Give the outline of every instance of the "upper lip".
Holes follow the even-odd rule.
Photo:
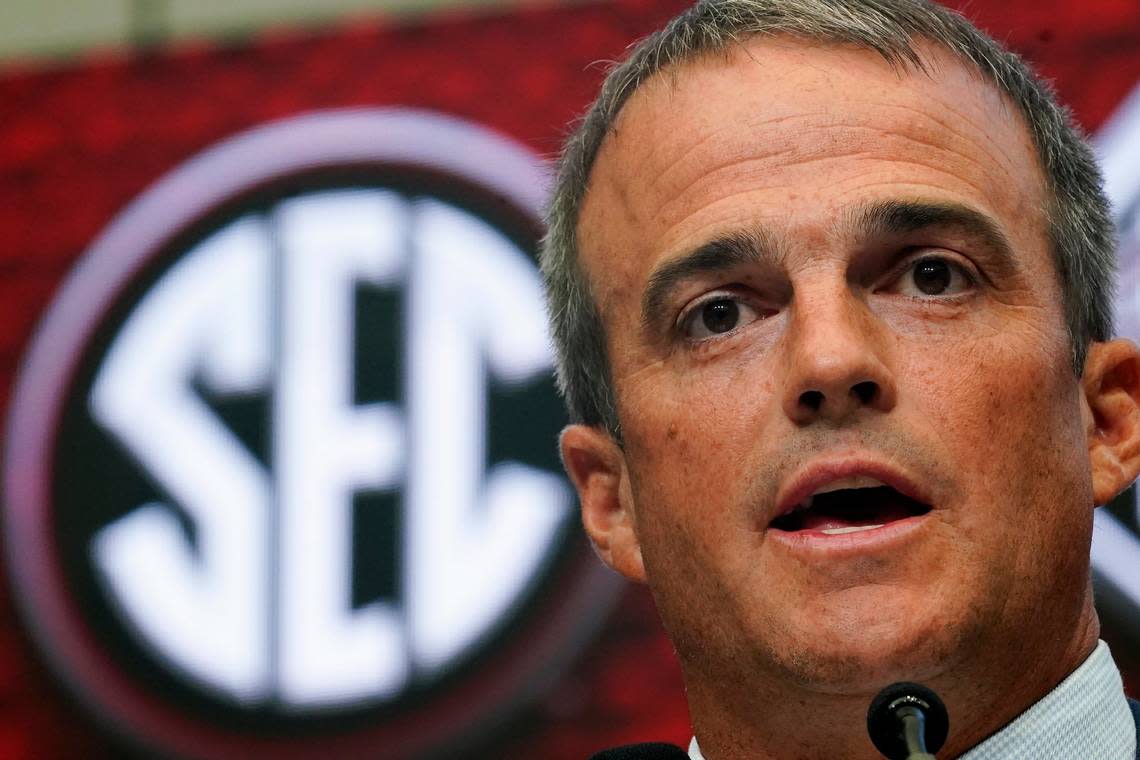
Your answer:
[[[809,497],[823,490],[830,484],[843,479],[860,476],[876,480],[913,500],[930,506],[930,498],[913,478],[896,466],[872,459],[855,456],[845,456],[841,458],[818,460],[800,468],[782,484],[777,493],[776,510],[772,516],[773,520],[793,511]]]

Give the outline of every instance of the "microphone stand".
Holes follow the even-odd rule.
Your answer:
[[[871,740],[879,751],[890,760],[936,760],[935,754],[943,745],[948,735],[948,715],[944,704],[932,690],[919,684],[900,681],[885,688],[872,701],[868,711],[867,726]]]
[[[927,751],[925,735],[925,714],[921,709],[910,703],[897,708],[896,714],[903,724],[903,735],[908,753],[906,760],[937,760],[935,756]]]

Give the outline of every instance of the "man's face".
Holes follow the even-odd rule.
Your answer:
[[[1045,190],[1031,142],[1015,107],[943,51],[927,49],[928,73],[895,71],[873,52],[813,47],[790,40],[758,40],[653,78],[626,104],[593,169],[579,227],[581,256],[604,320],[623,436],[618,494],[635,536],[614,564],[632,577],[646,576],[687,672],[726,678],[757,671],[815,689],[847,693],[900,676],[931,679],[988,647],[1072,633],[1087,610],[1087,569],[1093,499],[1086,434],[1090,415],[1071,367],[1060,292],[1044,223]]]

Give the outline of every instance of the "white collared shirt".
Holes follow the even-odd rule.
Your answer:
[[[1073,760],[1077,758],[1096,758],[1100,760],[1136,760],[1136,728],[1123,689],[1121,677],[1105,642],[1101,640],[1088,658],[1071,674],[1049,693],[1003,728],[961,756],[959,760]],[[688,749],[691,760],[705,760],[694,736]]]

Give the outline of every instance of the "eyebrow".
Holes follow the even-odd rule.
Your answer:
[[[988,215],[962,204],[905,200],[889,200],[873,203],[856,209],[848,217],[853,227],[867,237],[908,234],[932,228],[953,229],[977,239],[998,258],[998,264],[1011,267],[1015,259],[1011,244],[996,222]]]
[[[742,265],[753,265],[763,262],[776,262],[780,258],[768,234],[761,227],[747,232],[736,232],[718,237],[664,264],[650,275],[642,300],[642,325],[649,330],[663,322],[669,310],[669,296],[679,283],[698,275],[727,270]]]
[[[966,205],[949,202],[933,202],[914,200],[884,200],[857,207],[847,213],[847,224],[865,238],[910,234],[928,229],[953,229],[976,239],[996,256],[998,266],[1011,268],[1015,259],[1009,239],[991,217]],[[641,311],[643,328],[650,330],[659,325],[668,315],[670,294],[678,285],[691,277],[759,263],[779,264],[782,258],[773,237],[761,226],[751,230],[731,233],[714,239],[664,264],[650,275],[642,300]]]

